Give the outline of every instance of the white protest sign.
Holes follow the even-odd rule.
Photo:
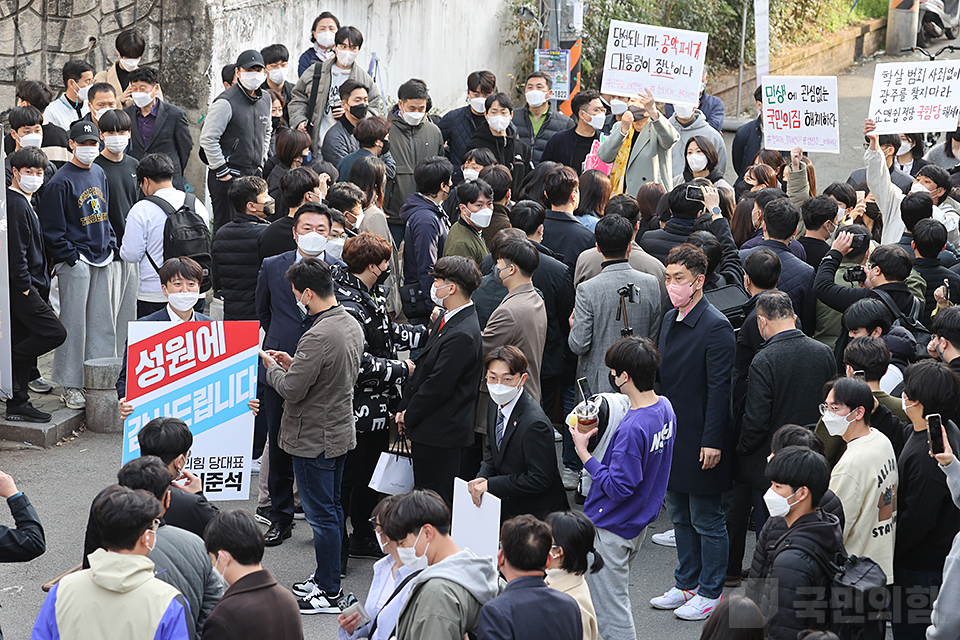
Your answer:
[[[896,133],[915,133],[953,131],[957,129],[960,112],[960,61],[927,61],[929,62],[877,63],[869,111],[869,116],[876,124],[875,134]]]
[[[755,51],[757,82],[760,83],[762,78],[769,74],[769,57],[770,47],[769,24],[769,0],[754,0]]]
[[[467,482],[455,477],[453,502],[451,536],[460,549],[468,548],[478,556],[487,556],[496,558],[499,545],[501,499],[487,492],[483,495],[480,508],[475,506],[469,492]]]
[[[765,76],[762,80],[763,127],[764,147],[768,149],[789,151],[798,146],[807,151],[840,153],[839,143],[837,78],[833,76]]]
[[[601,93],[631,97],[643,94],[648,88],[657,100],[669,103],[698,104],[700,96],[700,85],[706,52],[708,35],[704,33],[611,20],[605,57]]]

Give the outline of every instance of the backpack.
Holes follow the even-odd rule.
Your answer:
[[[743,307],[746,302],[750,300],[750,296],[741,285],[729,284],[709,290],[704,290],[703,296],[726,317],[733,327],[735,331],[739,331],[745,319],[746,314]]]
[[[188,257],[199,263],[203,271],[200,291],[205,292],[211,288],[211,279],[210,272],[212,264],[211,249],[212,245],[209,227],[196,211],[195,206],[196,198],[194,194],[187,193],[183,205],[175,210],[169,202],[155,194],[144,198],[159,207],[166,215],[163,233],[163,261],[176,257]],[[147,251],[146,256],[155,270],[159,273],[159,267]]]
[[[910,315],[904,315],[888,293],[879,289],[871,289],[881,299],[894,316],[893,326],[899,326],[905,329],[913,335],[917,342],[914,361],[930,357],[926,349],[931,337],[931,333],[919,320],[924,305],[913,295]]]
[[[801,537],[791,537],[787,534],[777,542],[773,557],[788,548],[801,549],[815,560],[830,578],[826,603],[818,602],[810,609],[825,614],[826,629],[836,633],[841,640],[884,640],[886,631],[888,594],[886,574],[878,564],[869,558],[848,555],[842,547],[833,558],[828,558],[822,547]]]

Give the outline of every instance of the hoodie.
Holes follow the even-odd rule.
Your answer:
[[[960,599],[960,532],[954,538],[943,567],[942,582],[939,588],[939,594],[931,613],[931,624],[926,631],[926,640],[956,640],[960,635],[960,609],[955,605]],[[946,482],[955,505],[960,509],[960,462],[954,460],[948,466],[937,465],[946,476]]]
[[[718,158],[718,164],[716,168],[722,175],[726,171],[727,155],[723,135],[709,125],[705,116],[700,110],[696,108],[693,120],[685,124],[680,122],[675,113],[668,120],[680,134],[680,141],[674,145],[671,151],[672,157],[672,172],[674,176],[682,175],[684,168],[687,142],[694,136],[701,136],[706,138],[714,145]]]
[[[118,553],[99,549],[89,556],[91,568],[67,575],[48,593],[34,626],[31,638],[35,640],[110,640],[117,639],[192,640],[194,636],[193,621],[184,598],[174,587],[155,578],[153,561],[144,556]]]
[[[465,633],[477,634],[480,610],[482,606],[494,598],[498,591],[497,571],[494,560],[489,557],[478,557],[468,549],[464,549],[421,572],[413,581],[409,597],[401,610],[397,627],[397,640],[462,640]]]
[[[405,225],[403,257],[403,279],[406,284],[419,282],[424,299],[429,299],[429,293],[433,283],[432,270],[437,259],[443,255],[446,239],[449,229],[449,223],[441,207],[421,193],[412,193],[400,210],[400,217]]]

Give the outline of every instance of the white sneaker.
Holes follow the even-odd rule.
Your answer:
[[[41,376],[29,382],[28,386],[31,391],[41,394],[48,393],[53,389],[53,385]]]
[[[564,467],[561,474],[563,485],[565,490],[576,490],[579,484],[579,471]]]
[[[558,443],[563,441],[563,436],[561,432],[555,429],[554,432],[554,441]]]
[[[651,599],[650,604],[657,609],[668,610],[676,609],[696,597],[696,589],[692,591],[686,591],[673,587],[661,596]]]
[[[715,599],[711,599],[696,595],[685,604],[674,611],[675,615],[680,619],[694,621],[707,619],[716,607],[722,601],[722,596]]]
[[[62,397],[61,398],[68,409],[77,410],[85,409],[85,397],[83,391],[78,388],[66,388]]]
[[[654,534],[651,538],[652,542],[661,546],[676,547],[675,529],[672,529],[662,533]]]
[[[261,463],[261,458],[256,459],[252,460],[250,475],[259,475],[260,471]]]

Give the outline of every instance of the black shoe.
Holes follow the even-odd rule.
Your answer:
[[[257,522],[268,526],[272,524],[272,522],[270,519],[270,507],[257,507],[256,513],[254,517]]]
[[[298,506],[294,508],[294,516],[293,516],[295,520],[306,520],[305,513],[302,506]]]
[[[51,421],[52,415],[49,413],[41,411],[28,402],[22,405],[14,406],[8,403],[6,409],[6,419],[10,421],[19,421],[37,423],[46,423]]]
[[[290,538],[292,535],[292,526],[282,527],[278,522],[272,522],[265,536],[265,546],[279,546],[286,539]]]
[[[372,539],[366,540],[357,540],[351,539],[349,547],[349,557],[354,558],[378,560],[386,555],[381,550],[376,541]]]

